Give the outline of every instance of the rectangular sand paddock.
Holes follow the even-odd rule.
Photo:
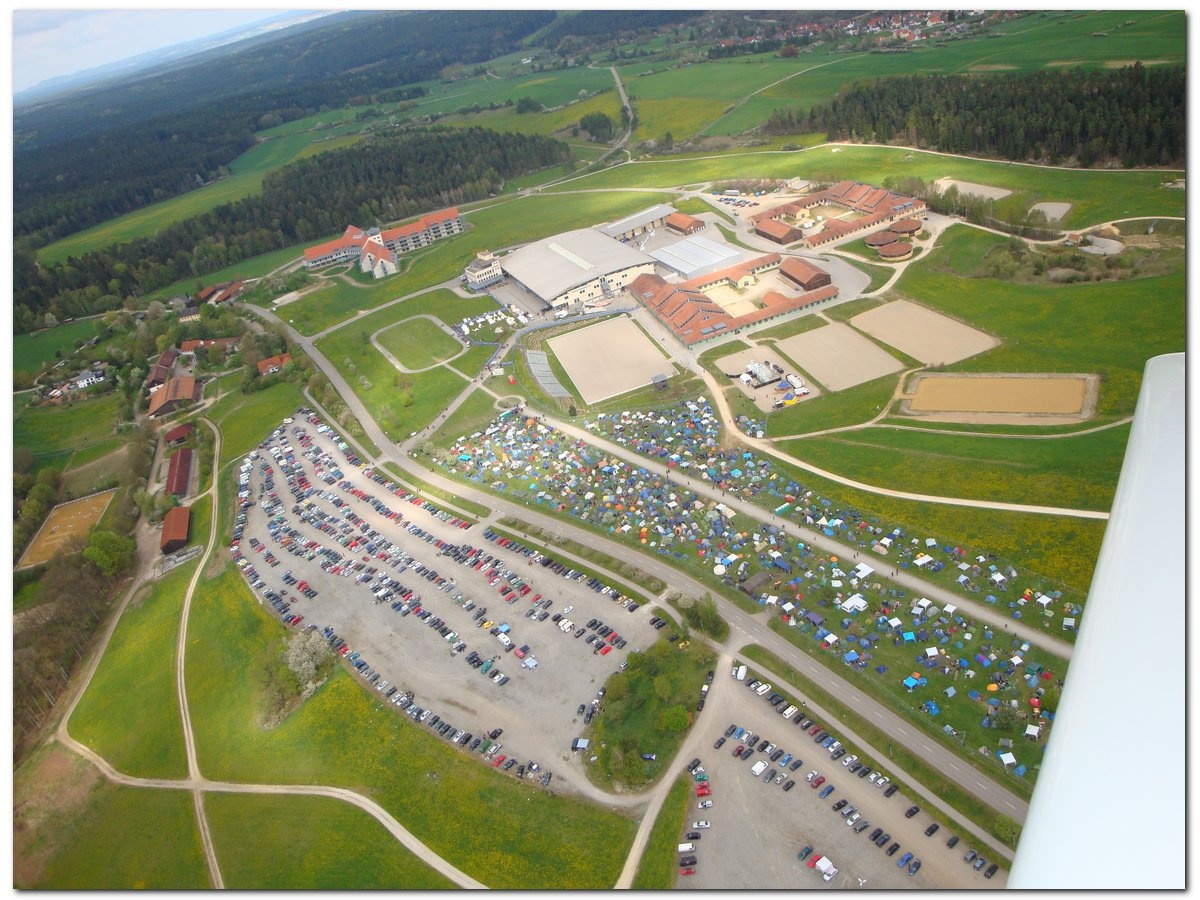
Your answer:
[[[629,317],[621,316],[553,338],[547,343],[568,374],[586,404],[596,403],[649,384],[654,375],[674,375],[675,369],[673,365]]]
[[[799,334],[779,342],[776,347],[792,361],[830,391],[842,390],[903,370],[903,364],[846,324],[832,323],[821,328]]]
[[[1079,415],[1083,412],[1087,381],[1082,377],[1032,377],[925,375],[919,379],[909,403],[913,412],[956,412]]]
[[[855,327],[884,343],[924,363],[931,365],[951,364],[978,354],[997,346],[1000,342],[993,337],[956,320],[906,300],[895,300],[853,317],[849,322]]]
[[[18,570],[48,562],[66,541],[75,536],[86,537],[89,530],[101,518],[116,492],[114,489],[57,505],[51,510],[42,526],[29,545],[18,564]]]

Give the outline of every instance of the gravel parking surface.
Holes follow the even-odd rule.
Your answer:
[[[405,572],[360,548],[352,551],[334,541],[341,532],[323,533],[315,523],[301,523],[287,479],[268,449],[282,441],[265,442],[249,473],[249,500],[257,501],[265,477],[260,463],[270,466],[281,513],[304,541],[313,541],[342,555],[345,569],[361,563],[364,571],[338,575],[320,569],[321,554],[309,561],[286,551],[268,532],[268,517],[258,502],[245,510],[247,517],[240,547],[266,585],[256,592],[261,604],[266,590],[287,591],[292,613],[305,616],[299,627],[331,628],[385,680],[411,693],[415,703],[436,715],[477,736],[502,727],[500,753],[554,772],[551,789],[570,787],[595,795],[579,768],[585,761],[570,752],[571,741],[582,734],[583,722],[576,709],[589,702],[632,650],[645,647],[657,637],[644,606],[631,612],[581,582],[562,577],[519,553],[486,540],[481,526],[462,528],[387,491],[361,468],[349,464],[329,434],[318,436],[313,423],[298,416],[284,434],[314,491],[307,499],[319,511],[345,521],[351,511],[412,560]],[[455,630],[467,647],[457,654],[437,631],[413,614],[404,616],[387,602],[377,603],[373,592],[382,573],[418,594],[422,606]],[[453,560],[420,536],[421,531],[450,544],[469,544],[498,559],[481,572]],[[592,629],[576,639],[574,633],[592,618],[600,619],[627,640],[627,646],[600,656],[585,642]],[[498,593],[505,580],[491,586],[485,572],[492,567],[509,570],[530,586],[529,594],[509,604]],[[515,647],[529,646],[538,667],[529,669],[480,624],[486,620],[508,624]],[[570,634],[562,632],[549,616],[542,622],[525,617],[538,593],[552,615],[572,606],[566,617],[576,623]],[[494,661],[490,676],[501,670],[511,680],[501,687],[466,662],[471,650]],[[403,517],[396,522],[349,491],[358,488]],[[307,598],[282,580],[286,571],[318,590],[317,598]],[[422,564],[454,584],[446,592],[415,571]],[[332,485],[318,479],[318,466],[328,471],[335,464],[343,475]],[[370,565],[379,569],[371,583],[355,583]],[[264,561],[268,551],[281,560],[274,568]],[[263,542],[261,552],[251,547],[250,538]],[[478,621],[472,617],[482,607],[488,611]],[[476,609],[465,611],[466,602],[475,601]],[[301,434],[312,440],[305,448],[301,443]],[[364,534],[355,526],[347,537]],[[328,458],[306,459],[317,452]],[[346,504],[339,510],[332,497]]]
[[[849,773],[808,731],[784,719],[767,702],[730,677],[728,670],[718,673],[705,710],[703,751],[697,754],[711,779],[714,807],[700,811],[693,795],[687,820],[707,819],[712,825],[696,843],[696,875],[678,878],[678,887],[690,889],[744,888],[748,889],[847,888],[879,889],[1002,888],[1004,871],[989,880],[962,861],[971,843],[964,837],[954,849],[945,845],[951,833],[944,827],[930,837],[923,834],[932,819],[922,812],[907,820],[903,813],[914,804],[900,791],[885,799],[884,791]],[[749,760],[735,759],[731,753],[741,743],[729,737],[719,750],[712,745],[732,722],[749,729],[805,762],[786,777],[797,782],[790,792],[750,774],[751,767],[768,755],[756,751]],[[796,856],[806,844],[831,860],[840,872],[828,883]],[[831,806],[845,797],[871,824],[857,835]],[[814,768],[836,787],[825,800],[804,779]],[[896,866],[903,853],[912,851],[923,863],[914,877]],[[867,839],[876,826],[893,835],[882,849]],[[884,852],[893,841],[902,845],[892,858]],[[779,765],[768,760],[768,770],[781,771]]]

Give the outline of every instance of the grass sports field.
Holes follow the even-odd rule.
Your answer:
[[[258,725],[257,702],[245,676],[245,669],[283,630],[259,608],[235,569],[228,567],[207,587],[206,602],[191,613],[195,640],[189,644],[187,683],[200,763],[208,777],[257,781],[345,785],[373,797],[433,850],[490,887],[529,890],[552,888],[598,889],[612,886],[634,835],[634,821],[588,803],[538,790],[469,760],[382,705],[341,670],[307,702],[272,731]],[[487,822],[464,842],[463,822]],[[557,836],[553,842],[539,838],[547,832]],[[436,781],[425,776],[430,770],[440,773]]]
[[[412,317],[401,323],[386,328],[375,335],[378,342],[394,356],[400,364],[414,371],[428,368],[457,355],[463,350],[462,344],[447,333],[437,322],[425,317]]]

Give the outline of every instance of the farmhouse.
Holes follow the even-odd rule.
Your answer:
[[[309,270],[338,263],[357,262],[362,272],[372,272],[377,278],[397,271],[397,256],[427,245],[444,237],[462,232],[465,227],[457,207],[428,214],[413,222],[384,231],[374,228],[367,230],[350,224],[340,238],[308,248],[304,253],[304,264]]]
[[[846,180],[825,189],[765,211],[752,219],[757,233],[781,243],[788,243],[800,237],[787,239],[796,229],[785,231],[789,224],[785,219],[806,221],[815,210],[829,208],[820,225],[800,234],[809,247],[822,246],[856,233],[902,220],[916,223],[918,228],[927,211],[924,201],[870,185]]]
[[[284,353],[284,354],[273,356],[258,362],[257,365],[258,374],[261,376],[272,374],[281,370],[291,359],[290,353]]]
[[[188,376],[180,376],[169,380],[151,396],[147,412],[151,418],[168,414],[198,401],[200,397],[200,386],[194,377]]]
[[[190,508],[180,506],[171,508],[164,517],[160,544],[160,550],[164,555],[172,553],[180,549],[188,543],[190,528]]]
[[[147,388],[151,390],[165,383],[170,376],[174,364],[179,356],[179,352],[173,348],[168,348],[161,353],[158,359],[151,367],[145,383]]]
[[[584,302],[610,296],[626,287],[641,274],[654,272],[654,259],[643,252],[609,236],[604,229],[587,228],[563,233],[525,246],[506,255],[500,263],[507,275],[549,307],[557,309],[578,301]]]
[[[182,448],[170,457],[168,472],[165,488],[165,494],[181,498],[186,497],[189,491],[189,487],[194,453],[190,448]]]
[[[219,348],[227,354],[233,351],[238,346],[239,337],[226,337],[215,339],[199,339],[182,341],[180,345],[180,355],[187,354],[194,354],[197,349],[203,348],[208,349]]]
[[[245,286],[242,280],[225,282],[201,288],[197,293],[196,298],[199,304],[209,303],[219,306],[235,299],[243,290]]]

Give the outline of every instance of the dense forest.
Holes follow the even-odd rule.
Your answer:
[[[59,318],[89,314],[119,307],[127,296],[136,296],[186,278],[199,277],[249,257],[341,232],[350,221],[367,228],[445,206],[481,199],[499,190],[506,179],[568,161],[572,154],[566,143],[546,137],[471,129],[435,128],[382,134],[365,143],[291,163],[266,177],[261,195],[240,200],[167,227],[154,236],[119,244],[53,265],[39,265],[28,250],[14,252],[14,327],[18,334],[37,326],[49,311]]]
[[[916,75],[883,79],[855,85],[825,106],[813,107],[807,115],[793,111],[775,111],[765,127],[771,133],[826,132],[830,140],[892,143],[949,152],[1055,164],[1143,166],[1182,166],[1185,154],[1185,71],[1178,66],[1144,67],[1140,63],[1117,70],[1054,70],[1028,74],[950,75]]]
[[[209,180],[249,147],[255,130],[336,107],[390,101],[412,95],[403,86],[438,77],[447,64],[484,62],[515,49],[521,39],[554,19],[554,12],[480,11],[469,14],[424,12],[351,14],[318,28],[308,27],[181,68],[150,73],[117,84],[79,92],[14,113],[14,239],[19,246],[35,248],[121,214],[190,190]]]

